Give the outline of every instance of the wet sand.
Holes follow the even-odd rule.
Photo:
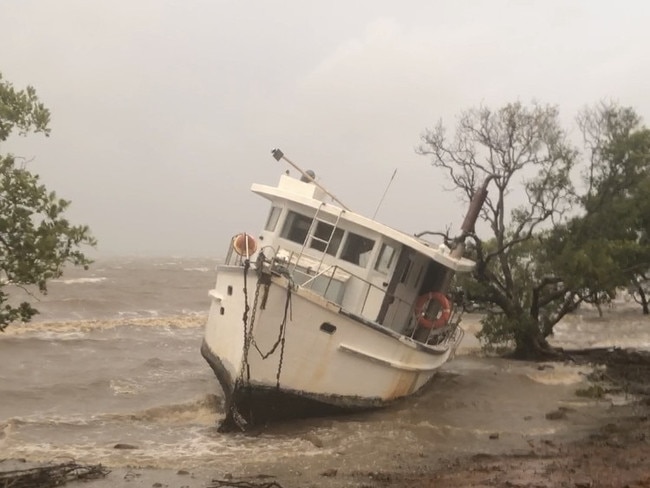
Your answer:
[[[272,487],[295,488],[302,487],[335,488],[351,487],[366,488],[388,486],[402,488],[465,487],[650,487],[650,398],[647,394],[650,383],[650,355],[630,357],[619,350],[611,360],[606,351],[589,355],[576,355],[576,362],[610,362],[608,369],[598,368],[589,380],[576,398],[582,405],[574,408],[566,397],[552,395],[544,406],[543,418],[538,404],[525,405],[525,398],[518,399],[532,414],[523,421],[542,426],[518,434],[511,429],[491,429],[488,419],[495,412],[486,412],[486,428],[462,449],[447,450],[442,446],[434,452],[425,440],[393,451],[378,449],[375,453],[332,444],[333,440],[321,439],[313,434],[314,420],[270,427],[270,435],[299,436],[322,449],[322,454],[303,458],[279,459],[274,462],[258,462],[254,459],[246,460],[239,472],[224,472],[216,468],[164,470],[140,468],[115,470],[105,479],[89,483],[94,488],[114,486],[197,487]],[[322,422],[355,422],[354,416]],[[499,375],[495,375],[496,395],[504,395],[498,388]],[[538,366],[542,372],[555,366],[546,364]],[[599,399],[580,395],[603,395]],[[527,395],[532,403],[536,395]],[[523,419],[511,419],[516,424]],[[454,425],[446,427],[451,433]]]
[[[316,434],[331,423],[349,423],[352,437],[371,414],[374,427],[385,425],[377,416],[394,423],[391,417],[413,411],[405,407],[355,416],[306,420],[267,427],[263,432],[245,434],[298,437],[319,449],[316,454],[284,458],[280,452],[275,460],[244,459],[240,470],[228,472],[215,468],[180,466],[176,469],[151,469],[140,467],[114,469],[107,478],[87,483],[92,488],[123,486],[172,487],[274,487],[291,488],[396,487],[400,488],[461,487],[650,487],[650,399],[647,395],[650,382],[650,356],[598,351],[589,355],[577,354],[565,366],[587,376],[581,384],[555,385],[551,382],[566,364],[560,363],[513,363],[507,359],[463,358],[456,363],[462,368],[487,367],[482,371],[473,370],[478,399],[482,397],[482,383],[493,392],[493,402],[478,406],[486,410],[484,418],[473,415],[469,425],[446,423],[442,437],[450,439],[448,445],[441,445],[439,436],[433,439],[435,419],[424,415],[408,421],[422,425],[422,436],[405,441],[393,432],[387,435],[386,443],[395,442],[394,449],[379,448],[374,450],[360,439],[330,438]],[[531,382],[527,388],[511,391],[513,375],[521,375],[522,371],[528,376],[545,375],[546,382]],[[496,419],[500,403],[510,412],[530,413],[520,418]],[[445,401],[445,408],[455,408],[458,414],[451,417],[460,421],[469,405]],[[588,374],[590,361],[610,364]],[[408,401],[430,402],[431,391]],[[455,381],[453,373],[442,373],[442,381]],[[441,416],[432,403],[431,417]],[[505,406],[506,402],[516,402],[516,408]],[[539,391],[545,392],[545,399],[540,401]]]
[[[650,487],[650,354],[603,349],[571,352],[565,361],[550,363],[523,362],[482,356],[470,332],[458,357],[443,368],[432,384],[417,395],[379,411],[322,419],[313,419],[269,426],[262,431],[234,435],[263,439],[296,439],[304,449],[292,453],[244,451],[237,467],[220,468],[217,460],[210,466],[185,461],[177,466],[160,468],[135,464],[125,467],[113,467],[106,478],[85,482],[89,488],[128,487],[180,487],[194,488],[219,487],[312,488],[431,487]]]

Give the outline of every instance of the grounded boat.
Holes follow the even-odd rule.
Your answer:
[[[209,293],[212,300],[201,351],[218,378],[225,395],[225,416],[220,429],[246,428],[273,420],[327,414],[343,410],[379,407],[418,391],[432,378],[436,370],[452,357],[464,333],[459,325],[462,306],[457,311],[446,294],[455,272],[469,272],[475,263],[462,257],[463,238],[451,249],[403,233],[351,211],[315,181],[313,174],[303,172],[276,149],[272,155],[289,163],[303,175],[299,180],[283,173],[277,186],[253,184],[252,191],[270,201],[268,218],[258,240],[245,233],[233,237],[225,262],[217,267],[216,285]],[[482,201],[473,203],[463,226],[463,236],[472,229]]]

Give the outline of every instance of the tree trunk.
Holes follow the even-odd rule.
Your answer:
[[[522,325],[515,337],[515,349],[512,355],[515,358],[520,359],[535,360],[556,358],[561,354],[549,344],[541,331],[540,326],[537,322],[530,317],[526,317],[521,320]]]
[[[645,315],[649,315],[650,311],[647,297],[644,291],[642,286],[638,285],[638,292],[640,296],[643,313]]]

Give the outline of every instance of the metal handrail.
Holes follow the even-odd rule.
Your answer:
[[[296,285],[302,288],[311,289],[316,279],[324,276],[328,278],[325,289],[316,293],[326,298],[332,282],[336,279],[337,273],[340,269],[340,274],[348,276],[348,280],[358,280],[367,286],[364,298],[359,311],[353,311],[365,319],[375,322],[376,316],[366,316],[364,312],[372,289],[378,290],[384,300],[388,292],[384,289],[351,271],[336,264],[332,264],[326,268],[313,270],[308,267],[299,265],[302,256],[318,260],[304,253],[296,253],[290,250],[287,257],[279,256],[279,250],[275,250],[274,257],[270,259],[270,271],[290,268],[293,272],[308,277],[304,282],[300,279],[295,280]],[[446,345],[456,347],[465,332],[459,326],[461,313],[458,309],[454,309],[450,318],[446,325],[439,329],[431,329],[425,338],[415,339],[415,334],[418,329],[413,311],[415,302],[408,302],[392,294],[393,300],[408,305],[410,311],[402,333],[407,337],[427,344]],[[388,323],[392,321],[386,317],[383,323]],[[398,313],[396,306],[393,313]],[[330,300],[341,306],[343,304]]]

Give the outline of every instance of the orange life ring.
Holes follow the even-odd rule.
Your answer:
[[[441,327],[445,325],[451,316],[451,304],[447,296],[440,292],[429,292],[417,298],[414,310],[418,325],[428,329]],[[439,303],[439,315],[434,319],[430,319],[425,315],[429,302],[433,300]]]
[[[244,233],[240,233],[234,237],[232,242],[233,248],[238,255],[248,258],[253,254],[254,254],[257,248],[257,244],[255,240],[251,235]]]

